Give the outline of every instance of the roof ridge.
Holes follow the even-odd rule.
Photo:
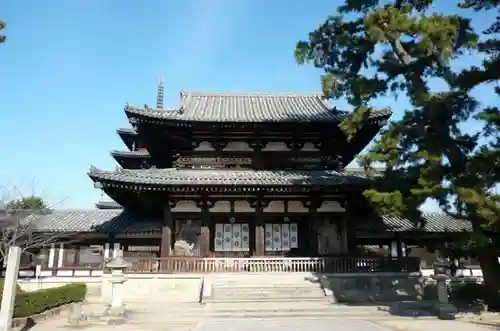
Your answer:
[[[98,213],[114,212],[118,212],[121,210],[115,209],[116,210],[111,209],[107,209],[87,208],[59,208],[55,209],[52,209],[50,213],[46,214],[49,215],[56,213],[91,213],[89,212]]]
[[[187,91],[181,90],[181,97],[190,95],[191,96],[201,96],[199,97],[208,96],[233,97],[317,97],[322,98],[322,93],[316,92],[296,92],[298,93],[290,92],[215,92],[193,91]]]
[[[226,173],[231,172],[265,172],[302,173],[327,172],[336,173],[363,172],[362,170],[352,169],[346,168],[342,170],[328,169],[290,169],[292,170],[284,169],[244,169],[246,168],[238,169],[227,169],[217,168],[213,169],[183,168],[159,168],[137,169],[132,169],[118,168],[114,170],[108,170],[99,168],[91,165],[89,171],[91,173],[114,173],[118,172],[123,173],[137,173],[160,172],[222,172]]]
[[[148,106],[147,108],[143,106],[143,107],[134,106],[133,104],[128,104],[128,102],[124,108],[125,111],[140,111],[147,110],[147,111],[159,113],[164,112],[177,112],[180,110],[177,108],[166,108],[160,109],[152,108]]]

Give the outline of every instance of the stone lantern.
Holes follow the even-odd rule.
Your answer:
[[[449,302],[448,295],[448,290],[447,281],[451,279],[451,271],[450,264],[445,261],[440,260],[433,265],[434,269],[434,275],[431,277],[436,281],[437,295],[438,300],[435,305],[435,308],[438,312],[440,319],[454,319],[457,312],[457,308]]]
[[[116,257],[106,264],[106,267],[111,270],[111,275],[109,281],[111,284],[111,301],[107,310],[107,315],[120,319],[125,317],[125,308],[123,300],[123,290],[122,288],[123,284],[127,279],[124,273],[125,269],[129,267],[131,264],[123,259],[123,251],[119,249],[116,253]]]

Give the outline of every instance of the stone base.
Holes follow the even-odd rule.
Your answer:
[[[436,304],[435,308],[437,309],[439,319],[449,320],[453,320],[456,318],[455,315],[458,311],[456,307],[452,304],[448,303],[439,303],[441,304]]]
[[[126,318],[124,317],[112,316],[114,317],[108,317],[107,320],[107,324],[110,325],[118,325],[125,324],[126,322]]]
[[[124,306],[116,307],[109,306],[104,313],[103,319],[106,320],[107,324],[112,325],[123,324],[126,322],[127,318],[126,310]]]

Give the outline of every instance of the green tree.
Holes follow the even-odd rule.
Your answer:
[[[12,200],[7,203],[7,207],[8,209],[19,210],[42,210],[47,208],[47,204],[45,202],[41,197],[36,196],[32,195],[34,196],[23,197],[18,199]]]
[[[4,43],[6,40],[6,36],[2,33],[4,28],[5,28],[5,24],[4,22],[0,20],[0,43]]]
[[[309,34],[309,39],[298,43],[295,52],[299,64],[312,63],[325,72],[321,79],[323,92],[326,98],[345,98],[354,109],[354,114],[340,125],[349,139],[361,127],[380,98],[393,96],[408,99],[409,105],[401,119],[391,122],[368,153],[360,158],[362,165],[368,168],[374,163],[383,164],[385,168],[384,178],[364,194],[379,212],[404,216],[420,224],[422,220],[419,208],[428,198],[437,199],[444,211],[471,220],[475,232],[468,240],[469,246],[474,247],[482,267],[485,283],[491,296],[488,300],[491,305],[500,302],[494,298],[500,293],[500,270],[493,242],[488,233],[499,226],[496,196],[491,192],[499,177],[500,171],[484,162],[495,158],[498,145],[495,141],[494,125],[500,123],[491,107],[481,108],[469,92],[475,85],[492,80],[494,75],[500,73],[493,50],[497,42],[478,43],[478,34],[473,31],[469,20],[455,14],[431,13],[432,0],[398,0],[383,4],[376,0],[345,0],[345,4],[339,7],[337,16],[331,16],[314,31]],[[479,49],[490,55],[482,67],[456,73],[451,66],[453,61]],[[492,133],[491,144],[479,145],[482,132],[468,133],[463,130],[463,123],[475,117],[488,121],[486,126]],[[470,1],[462,6],[482,10],[497,4],[496,0]],[[430,80],[441,82],[442,87],[438,93],[430,88]]]
[[[21,247],[23,254],[30,255],[37,252],[41,249],[54,243],[69,242],[75,239],[71,239],[69,234],[56,232],[54,233],[45,233],[40,231],[38,222],[41,216],[53,211],[42,198],[33,194],[32,195],[8,201],[7,204],[0,209],[0,262],[2,262],[7,255],[11,246],[15,245]],[[12,196],[11,192],[20,193],[17,189],[10,190],[3,188],[7,196]]]

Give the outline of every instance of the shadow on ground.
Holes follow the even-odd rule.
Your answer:
[[[355,307],[367,307],[371,306],[395,316],[408,317],[422,317],[437,316],[435,305],[437,298],[437,291],[435,287],[426,287],[423,277],[404,274],[361,274],[337,275],[316,273],[314,277],[305,277],[308,281],[319,284],[332,300],[332,304]],[[457,300],[452,302],[457,308],[459,314],[467,314],[480,315],[483,309],[482,305],[472,304]]]

